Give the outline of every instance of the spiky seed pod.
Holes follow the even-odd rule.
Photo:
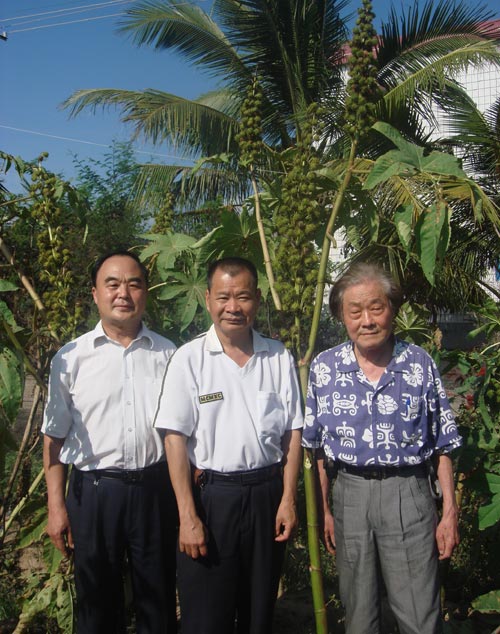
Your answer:
[[[377,36],[373,24],[374,15],[370,0],[363,0],[353,32],[353,38],[351,42],[351,55],[348,63],[349,73],[349,79],[347,85],[346,116],[345,129],[352,138],[358,139],[368,131],[375,121],[375,104],[381,97],[382,91],[377,81],[377,70],[374,57],[374,50],[377,44]]]
[[[251,166],[254,168],[259,159],[262,149],[262,119],[260,109],[263,98],[263,93],[258,78],[254,77],[249,87],[241,108],[240,128],[235,138],[240,150],[240,160],[242,164]]]
[[[155,215],[154,222],[152,229],[153,233],[165,234],[172,230],[172,226],[174,214],[175,195],[171,192],[168,192],[165,196],[164,201],[162,206]]]
[[[283,325],[280,336],[287,345],[294,348],[300,356],[303,352],[304,341],[295,316],[299,315],[306,334],[313,312],[317,270],[319,257],[314,242],[318,226],[323,219],[324,209],[318,198],[318,190],[315,171],[319,166],[319,160],[314,144],[314,137],[321,134],[319,123],[321,112],[317,104],[312,104],[308,109],[306,119],[302,122],[301,133],[292,160],[282,185],[282,199],[275,216],[275,225],[280,238],[276,256],[275,270],[277,278],[277,287],[283,306]]]
[[[47,157],[45,152],[39,158],[39,166],[32,169],[32,176],[30,191],[33,201],[31,209],[31,214],[38,227],[36,240],[40,272],[40,282],[48,287],[42,294],[42,300],[44,304],[48,323],[53,332],[62,337],[69,338],[75,334],[76,327],[82,318],[83,313],[81,305],[72,301],[72,293],[75,289],[75,281],[71,269],[71,252],[66,247],[64,240],[63,211],[57,191],[58,181],[56,177],[45,170],[40,163]]]

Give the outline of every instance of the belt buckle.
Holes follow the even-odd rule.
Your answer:
[[[363,477],[366,479],[372,479],[381,480],[386,478],[387,477],[385,469],[383,467],[379,468],[375,468],[367,469],[365,468],[363,471]]]
[[[144,474],[142,470],[128,470],[124,472],[124,481],[127,483],[132,483],[130,484],[142,482],[144,477]]]
[[[242,485],[252,485],[260,483],[260,474],[258,470],[253,470],[240,475],[239,478]]]

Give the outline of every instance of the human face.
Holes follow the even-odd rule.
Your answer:
[[[394,311],[381,284],[376,281],[369,281],[347,288],[344,293],[342,307],[343,321],[350,339],[352,340],[358,352],[362,354],[371,353],[380,353],[389,350],[392,346],[390,339],[392,335]]]
[[[93,297],[98,309],[104,328],[124,330],[137,334],[145,307],[147,295],[147,290],[145,280],[139,265],[135,260],[127,256],[113,256],[105,260],[98,272],[95,286],[92,290]]]
[[[233,276],[221,269],[216,269],[212,278],[211,289],[206,291],[206,305],[220,339],[229,341],[249,336],[260,302],[260,290],[255,288],[255,282],[250,272],[244,268]]]

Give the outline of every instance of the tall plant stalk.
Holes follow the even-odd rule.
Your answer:
[[[327,268],[335,224],[337,218],[350,183],[355,162],[359,139],[366,133],[375,121],[375,103],[380,97],[380,90],[376,80],[376,69],[373,56],[373,51],[377,44],[376,32],[373,26],[374,15],[372,11],[370,0],[363,0],[353,32],[347,89],[348,96],[346,102],[345,128],[351,139],[351,146],[343,178],[336,195],[324,235],[317,277],[315,303],[307,350],[300,363],[299,370],[303,398],[306,399],[309,370],[317,337],[323,303]],[[319,542],[319,531],[314,460],[313,451],[306,450],[304,456],[304,483],[306,503],[311,582],[317,634],[327,634],[327,619],[322,578]]]

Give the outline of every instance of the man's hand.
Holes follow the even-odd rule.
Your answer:
[[[443,513],[443,516],[436,529],[436,539],[440,560],[450,558],[455,547],[459,544],[458,519],[458,515],[455,509],[452,509],[446,513]]]
[[[70,523],[65,505],[64,505],[53,508],[49,507],[48,516],[48,522],[46,531],[55,547],[62,553],[64,557],[69,557],[72,553],[74,546]]]
[[[335,554],[336,546],[334,530],[334,518],[331,512],[329,510],[326,512],[324,512],[323,523],[323,542],[325,546],[329,553]]]
[[[288,540],[297,524],[297,516],[295,502],[282,500],[277,512],[275,526],[275,541],[279,542],[283,542]]]
[[[447,455],[439,455],[437,463],[437,474],[443,497],[443,505],[442,518],[436,529],[436,539],[440,560],[446,559],[450,557],[455,547],[459,543],[458,520],[458,510],[455,498],[455,487],[453,475],[453,470],[451,458]]]
[[[180,520],[179,537],[179,550],[185,553],[194,559],[196,559],[201,556],[206,556],[208,551],[207,546],[208,539],[206,528],[198,516],[193,519],[188,519],[184,521]]]

